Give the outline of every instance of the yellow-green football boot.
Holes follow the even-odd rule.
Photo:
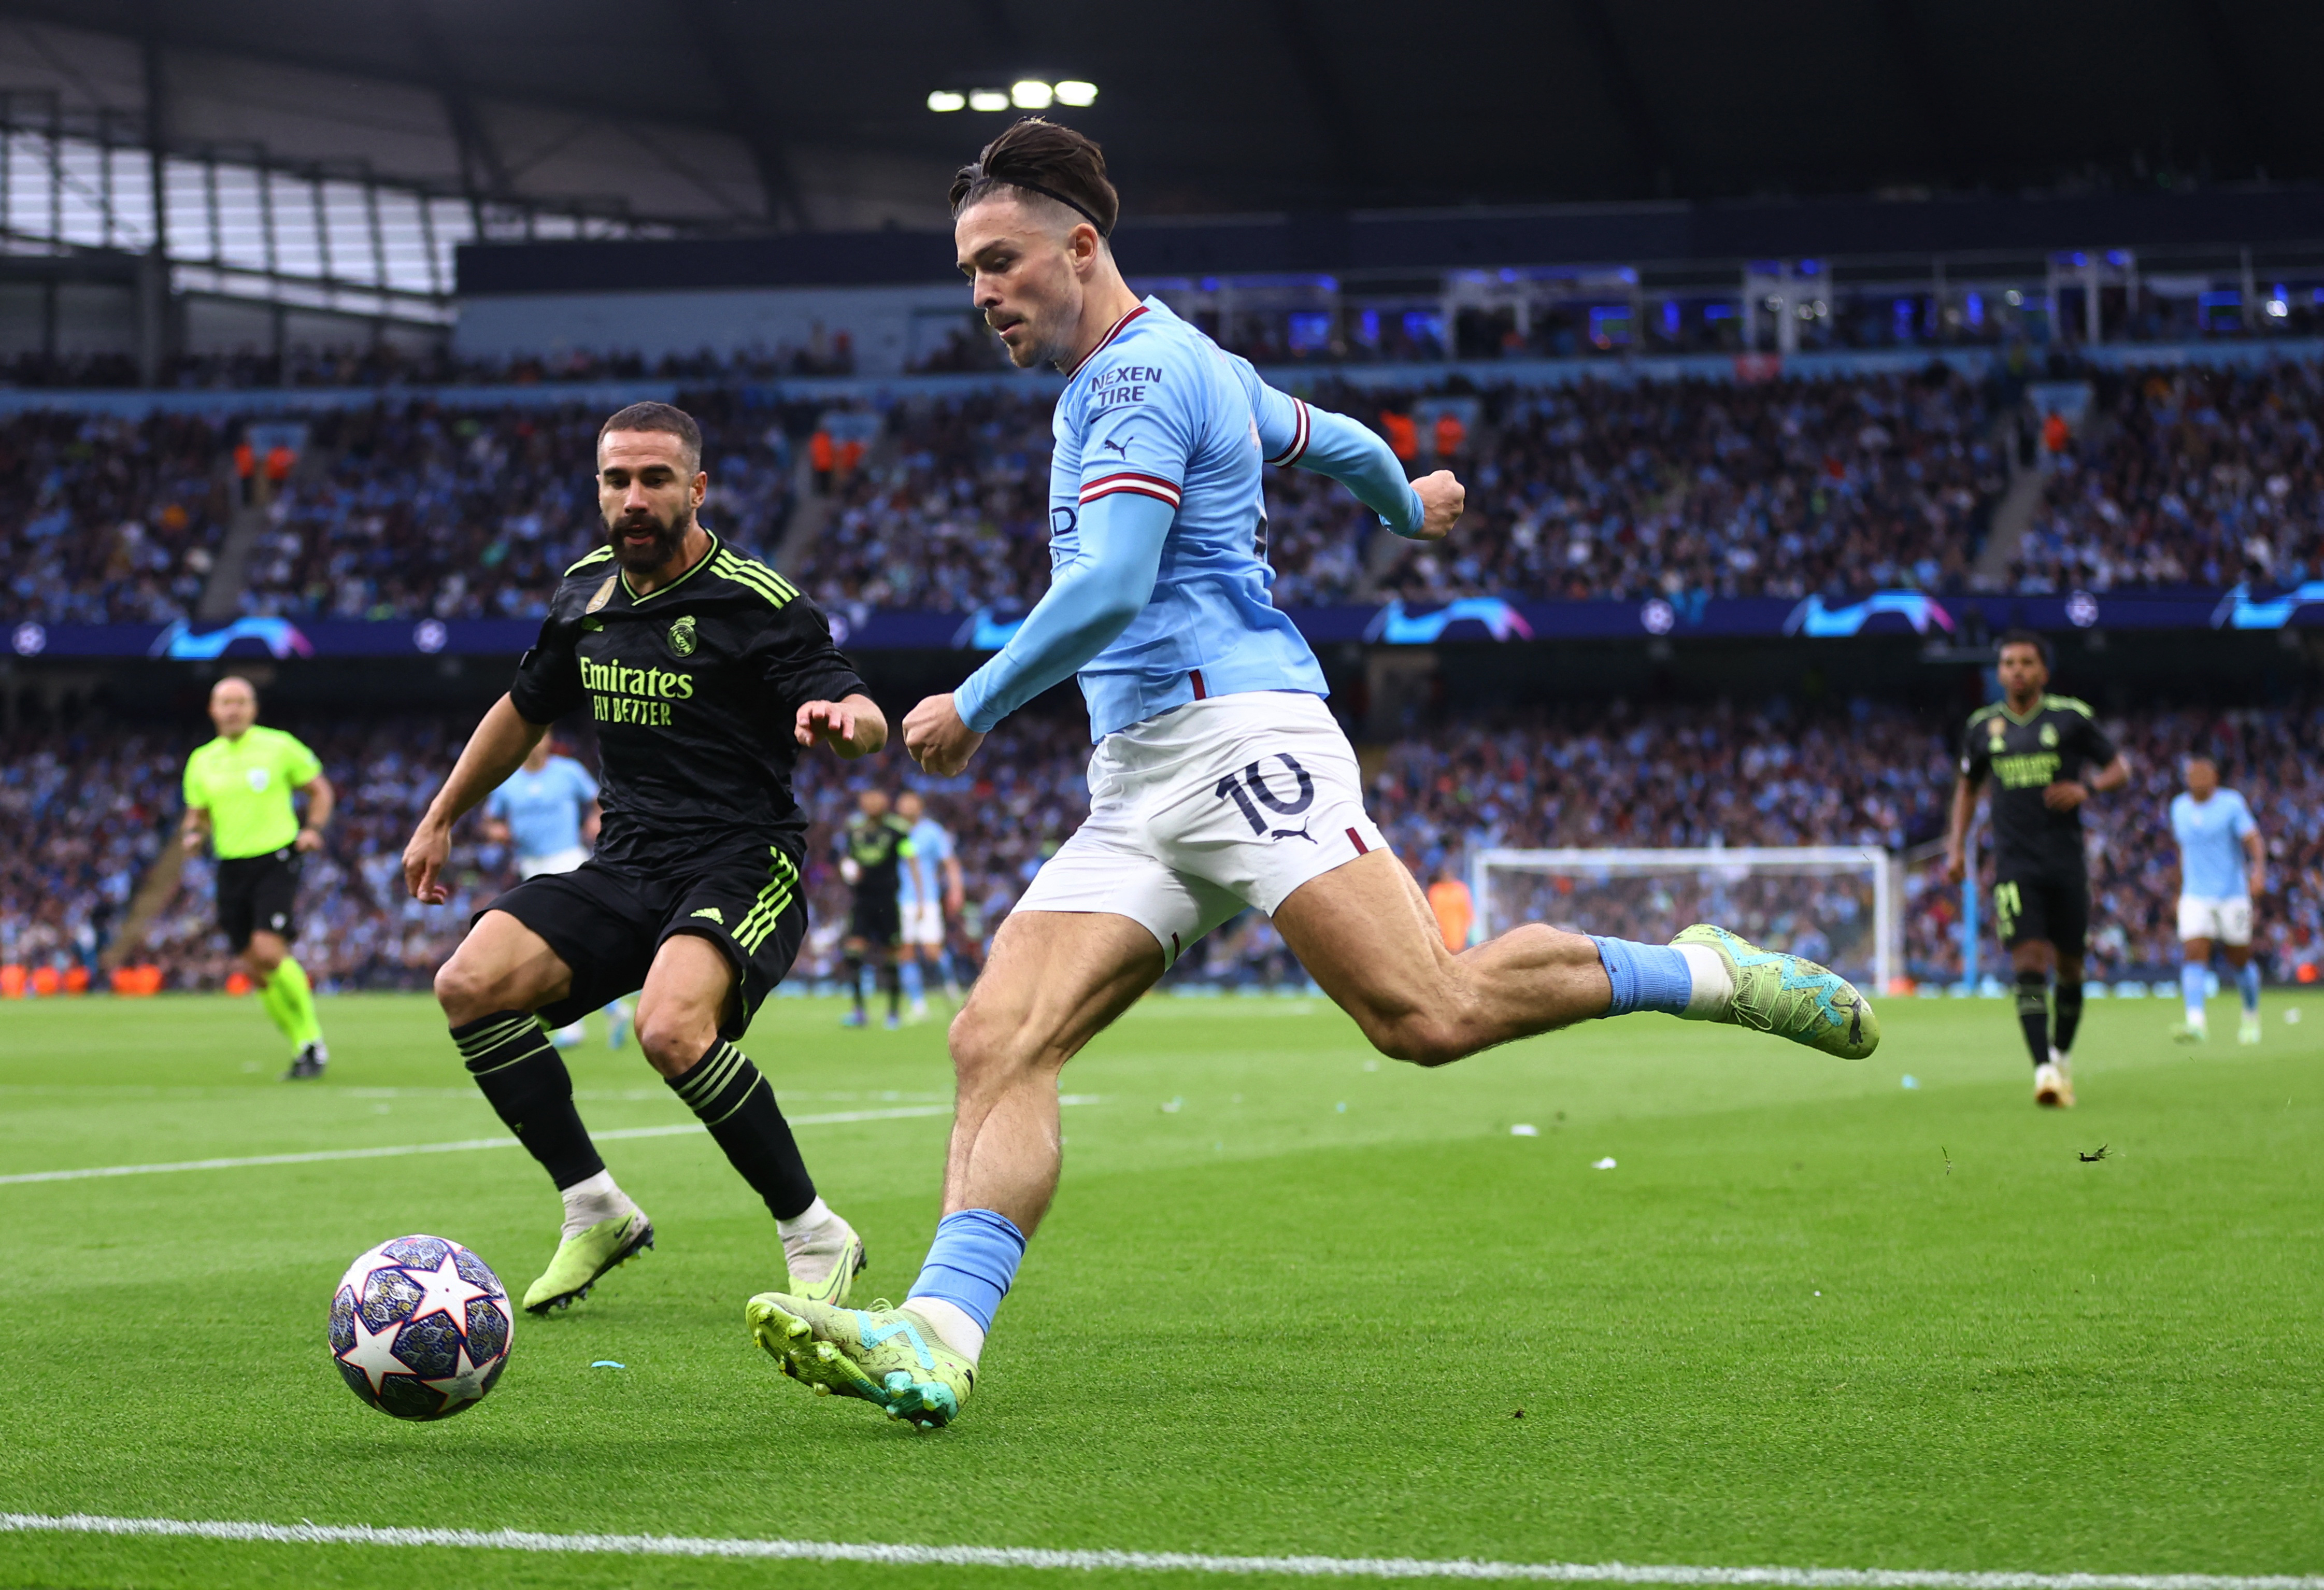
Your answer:
[[[1715,1020],[1784,1038],[1842,1058],[1863,1058],[1875,1052],[1880,1038],[1876,1012],[1854,985],[1823,966],[1790,954],[1766,950],[1720,927],[1698,923],[1681,931],[1671,943],[1708,947],[1724,960],[1736,990],[1726,1012]]]
[[[933,1329],[912,1311],[878,1301],[870,1311],[841,1308],[787,1295],[770,1293],[752,1298],[746,1306],[746,1320],[758,1343],[779,1362],[785,1373],[824,1395],[844,1395],[872,1402],[890,1416],[922,1428],[941,1428],[957,1417],[974,1386],[974,1367],[943,1345]]]
[[[818,1240],[795,1256],[787,1253],[787,1291],[782,1295],[843,1308],[847,1304],[854,1280],[868,1267],[868,1254],[863,1241],[853,1229],[835,1217],[832,1223],[840,1228],[836,1243],[823,1241],[823,1232],[817,1232]],[[804,1279],[827,1262],[818,1280]]]
[[[563,1239],[547,1271],[528,1288],[522,1305],[528,1312],[540,1315],[585,1298],[600,1277],[655,1243],[651,1221],[640,1210],[595,1224],[576,1235]]]

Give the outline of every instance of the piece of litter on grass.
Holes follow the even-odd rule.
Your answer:
[[[1918,1090],[1921,1085],[1917,1077],[1907,1073],[1902,1078],[1901,1086],[1906,1089]]]
[[[2107,1158],[2108,1147],[2103,1144],[2094,1152],[2080,1152],[2079,1156],[2081,1162],[2091,1163],[2102,1161]]]
[[[1160,1107],[1162,1113],[1168,1114],[1179,1113],[1184,1105],[1184,1097],[1175,1097],[1163,1103]]]
[[[1510,1135],[1521,1137],[1535,1137],[1539,1135],[1538,1127],[1529,1123],[1515,1123],[1509,1129]]]
[[[1820,1290],[1813,1291],[1813,1296],[1820,1298],[1821,1295]]]
[[[2283,1012],[2282,1020],[2288,1024],[2296,1024],[2302,1019],[2300,1007],[2290,1007]]]
[[[1606,1170],[1617,1168],[1617,1160],[1611,1157],[1605,1157],[1594,1162],[1591,1168],[1596,1169]]]
[[[626,1364],[615,1361],[608,1360],[598,1360],[592,1363],[591,1367],[618,1370],[626,1370]]]
[[[1336,1112],[1344,1114],[1347,1110],[1347,1105],[1344,1101],[1337,1102],[1336,1108]]]

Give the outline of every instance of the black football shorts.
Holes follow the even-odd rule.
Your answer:
[[[675,935],[693,934],[720,948],[737,976],[736,995],[721,1022],[721,1036],[739,1040],[760,1006],[789,970],[806,935],[807,910],[796,862],[776,846],[755,845],[711,852],[686,865],[652,874],[604,866],[594,859],[570,872],[540,875],[517,884],[484,909],[509,913],[545,940],[573,973],[569,995],[537,1012],[552,1026],[563,1025],[641,988],[659,946]]]
[[[2004,945],[2012,948],[2022,942],[2047,941],[2063,954],[2079,957],[2085,952],[2090,913],[2088,878],[2051,874],[2000,876],[1992,893],[1997,929]]]
[[[294,905],[302,857],[292,848],[287,848],[250,857],[220,859],[216,865],[216,904],[217,925],[237,955],[246,948],[254,931],[264,930],[279,935],[287,942],[296,938]]]
[[[891,888],[866,893],[859,892],[853,900],[847,939],[861,940],[872,948],[893,949],[901,937],[901,911],[897,894]]]

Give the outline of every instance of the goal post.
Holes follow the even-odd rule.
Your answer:
[[[1694,921],[1717,922],[1769,948],[1807,955],[1877,993],[1886,991],[1901,970],[1901,863],[1877,846],[1661,848],[1483,849],[1471,855],[1471,883],[1479,930],[1487,938],[1530,920],[1576,931],[1662,943]]]

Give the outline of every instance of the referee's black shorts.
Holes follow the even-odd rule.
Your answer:
[[[893,949],[901,938],[901,914],[898,895],[892,887],[870,892],[857,892],[853,901],[847,938],[860,940],[873,948]]]
[[[217,925],[237,955],[246,949],[254,931],[266,929],[290,941],[297,937],[293,909],[302,858],[293,848],[248,857],[221,859],[216,864],[216,904]]]
[[[552,1026],[563,1025],[641,987],[655,956],[667,939],[684,933],[701,937],[720,948],[736,975],[736,997],[721,1020],[722,1037],[741,1038],[759,1007],[789,970],[806,934],[807,911],[796,862],[779,848],[757,842],[708,852],[684,866],[652,874],[609,866],[594,858],[570,872],[537,875],[499,896],[485,910],[507,912],[545,940],[573,974],[570,994],[537,1012]]]
[[[2052,944],[2061,954],[2078,957],[2085,953],[2090,918],[2089,890],[2085,873],[2004,873],[1997,878],[1993,895],[1997,930],[2004,945],[2012,948],[2023,942],[2043,941]]]

